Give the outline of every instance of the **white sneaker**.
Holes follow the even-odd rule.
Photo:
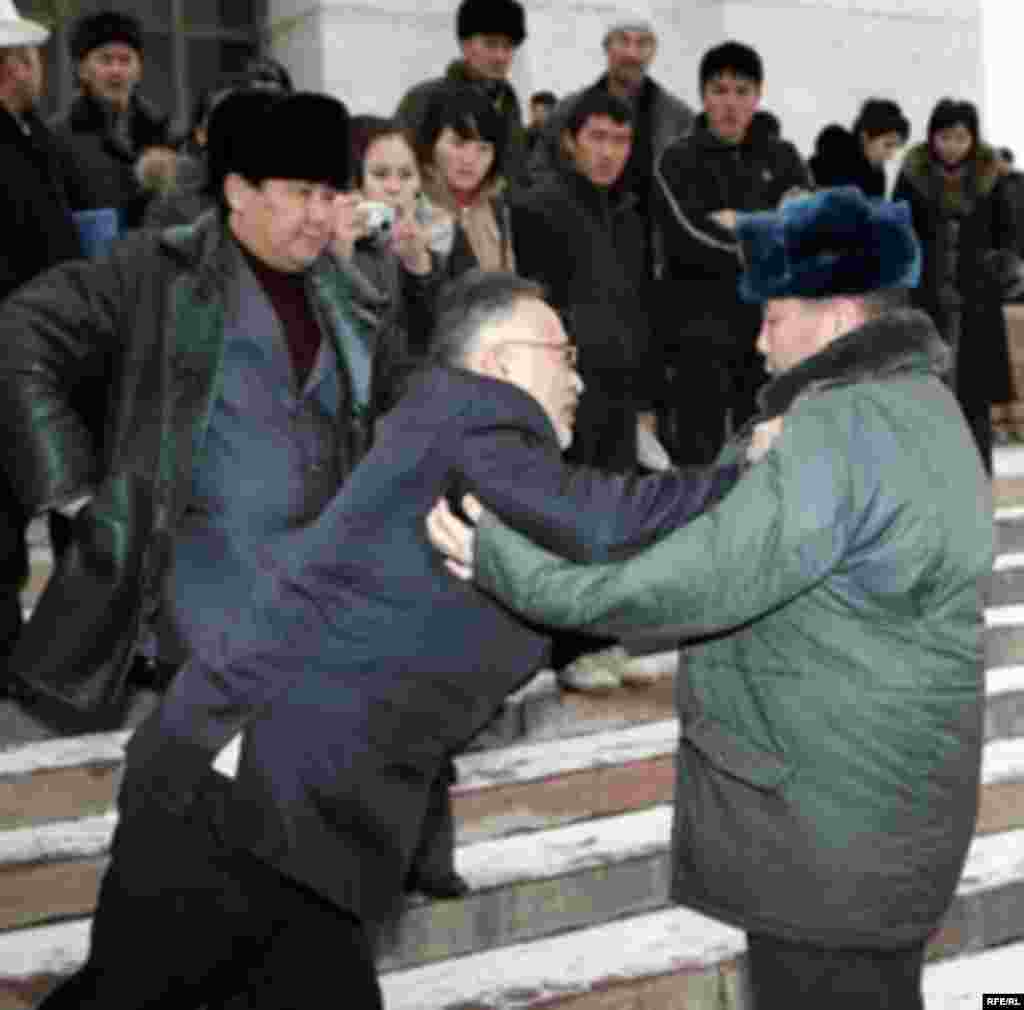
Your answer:
[[[608,693],[622,686],[622,668],[628,656],[622,646],[616,646],[593,653],[584,654],[558,672],[558,680],[566,688],[587,693],[599,694]]]
[[[630,686],[648,686],[675,673],[679,663],[679,655],[678,651],[656,653],[638,657],[627,657],[620,670],[620,677],[623,683]]]

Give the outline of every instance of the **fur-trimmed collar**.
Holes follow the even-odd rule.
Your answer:
[[[779,416],[799,399],[832,388],[893,377],[900,374],[921,373],[943,374],[951,365],[951,352],[926,314],[916,309],[900,309],[885,314],[844,335],[819,352],[775,378],[761,391],[762,418]]]
[[[902,167],[902,172],[909,182],[924,196],[929,199],[939,198],[943,191],[943,179],[941,169],[932,157],[927,143],[919,143],[907,152]],[[988,196],[999,182],[998,160],[993,149],[986,144],[979,144],[974,155],[968,159],[966,166],[971,185],[964,194],[969,197]]]

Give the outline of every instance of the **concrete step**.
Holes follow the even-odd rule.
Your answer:
[[[387,1010],[530,1010],[557,1007],[581,1010],[754,1010],[746,987],[743,932],[685,909],[666,908],[572,931],[382,975]],[[1024,946],[1018,936],[995,940],[1005,929],[986,930],[985,907],[975,907],[973,944],[990,940],[989,948],[977,953],[968,945],[950,955],[951,947],[933,945],[923,981],[927,1010],[958,1010],[979,1006],[982,992],[1019,992]],[[27,1010],[60,978],[74,970],[88,951],[88,922],[83,920],[0,936],[0,1010]],[[1007,901],[1020,900],[1023,867],[1006,854],[1021,843],[1014,837],[997,852],[973,846],[965,880],[975,867],[982,864],[989,877],[963,887],[956,903],[1004,889]]]
[[[461,837],[466,841],[595,816],[603,816],[667,800],[671,796],[676,729],[667,682],[647,690],[625,689],[603,699],[565,694],[550,702],[562,709],[561,727],[573,735],[561,737],[553,747],[547,733],[555,720],[539,719],[541,731],[527,736],[527,742],[473,751],[457,758],[459,778],[452,797]],[[0,752],[0,831],[103,814],[113,809],[128,732],[51,740]],[[1010,666],[988,671],[985,731],[987,742],[1024,738],[1024,666]],[[540,688],[557,692],[545,676]]]
[[[460,844],[456,854],[457,867],[474,889],[464,900],[449,902],[412,901],[381,962],[392,969],[534,938],[542,933],[579,928],[626,914],[635,914],[663,906],[667,896],[671,788],[646,793],[643,800],[661,799],[662,803],[611,816],[595,817],[591,808],[579,808],[580,822],[553,828],[550,823],[573,815],[558,810],[552,819],[537,811],[529,819],[538,829]],[[105,866],[116,815],[112,814],[0,833],[0,930],[20,929],[61,918],[88,915],[94,905],[98,884]],[[1014,838],[1024,873],[1024,740],[994,742],[986,746],[976,851],[1002,853],[1002,840]],[[616,741],[606,734],[606,760],[618,744],[621,754],[630,753],[638,782],[649,762],[659,762],[674,747],[674,726],[664,727],[663,741]],[[944,944],[958,949],[977,931],[968,917],[976,912],[966,906]],[[551,762],[523,768],[520,781],[548,782],[558,774]],[[566,777],[597,772],[580,753],[567,762]],[[964,883],[988,880],[991,874],[976,853]],[[1010,929],[1016,913],[1010,904],[1004,915]]]
[[[1024,943],[1011,943],[982,952],[944,960],[927,966],[923,982],[926,1010],[984,1010],[982,999],[983,994],[1024,994]],[[1024,1006],[1023,997],[1018,1005]]]

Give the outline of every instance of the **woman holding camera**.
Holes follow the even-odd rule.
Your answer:
[[[442,280],[441,257],[431,253],[419,203],[421,180],[412,144],[400,125],[379,117],[363,116],[352,119],[353,160],[356,189],[339,198],[339,229],[333,247],[334,255],[348,265],[353,281],[373,293],[387,315],[392,342],[410,367],[425,354],[433,322],[434,307]],[[400,385],[400,377],[391,377],[396,396]]]
[[[954,351],[954,373],[949,379],[989,472],[992,467],[992,441],[991,404],[1010,402],[1012,395],[1006,325],[999,282],[996,275],[997,251],[1015,249],[1015,219],[995,152],[981,140],[977,108],[970,102],[946,98],[937,103],[928,122],[927,141],[908,151],[892,198],[909,201],[914,229],[923,244],[924,261],[921,285],[911,293],[916,303],[932,317],[944,339]]]
[[[454,85],[432,94],[416,139],[416,152],[430,211],[430,248],[446,258],[448,276],[455,277],[475,266],[486,271],[515,271],[509,211],[501,191],[506,139],[501,120],[488,99],[476,89]]]

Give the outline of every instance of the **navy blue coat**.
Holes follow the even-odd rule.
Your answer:
[[[685,522],[725,489],[735,471],[636,477],[609,476],[564,465],[553,428],[537,402],[516,386],[460,370],[437,367],[416,376],[401,403],[382,420],[375,446],[314,524],[262,547],[251,557],[235,557],[223,589],[224,607],[187,626],[190,610],[181,607],[181,629],[194,651],[153,717],[138,730],[129,745],[121,808],[156,798],[187,816],[191,804],[206,794],[214,754],[242,729],[242,758],[223,810],[222,835],[365,919],[382,919],[396,912],[432,785],[448,755],[464,745],[544,659],[548,640],[477,589],[452,578],[426,541],[424,519],[439,496],[474,491],[489,506],[559,551],[581,559],[604,559]]]

